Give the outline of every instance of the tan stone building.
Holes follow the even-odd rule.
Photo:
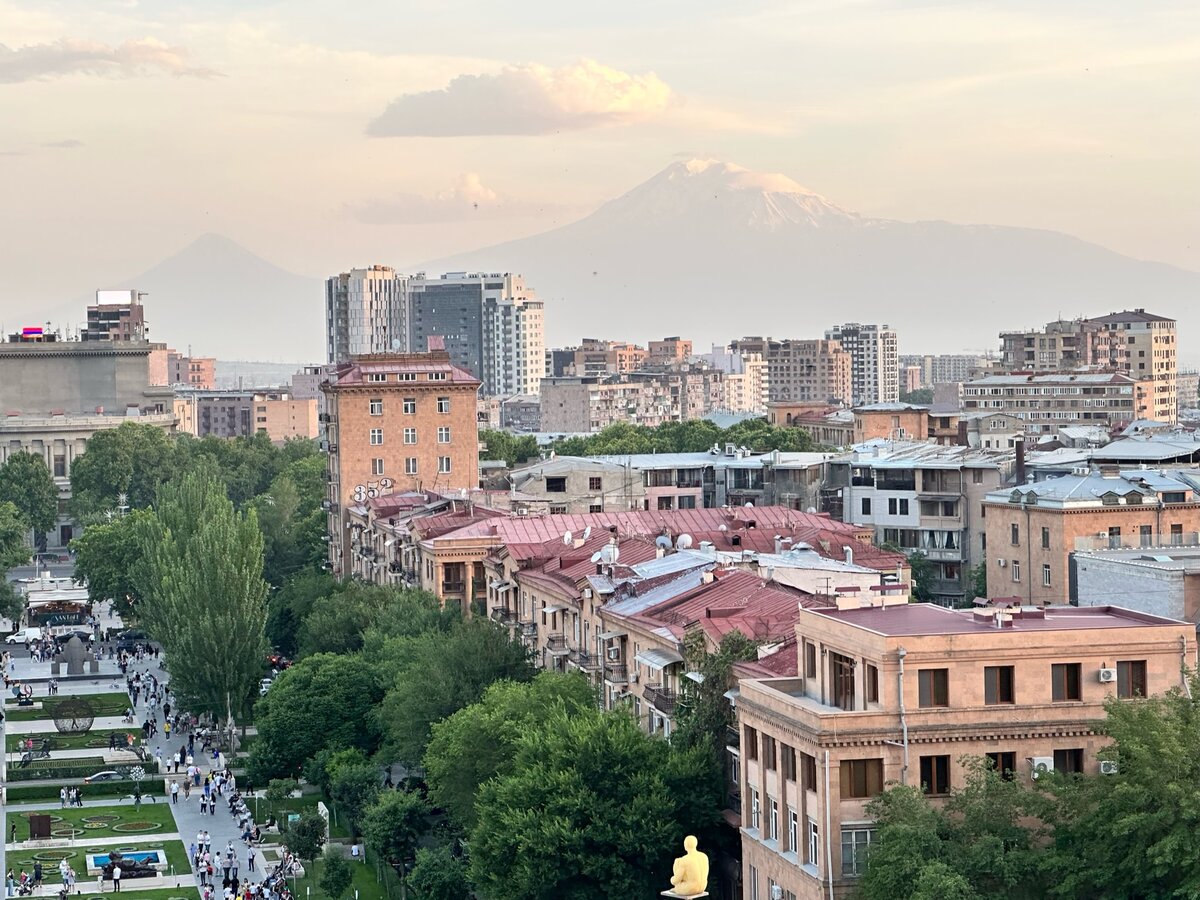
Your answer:
[[[1136,420],[1153,418],[1155,383],[1149,380],[1138,380],[1124,373],[1063,372],[1052,374],[1017,374],[988,376],[963,385],[963,408],[965,413],[1001,412],[1015,416],[1024,422],[1026,434],[1054,433],[1063,426],[1094,425],[1110,428],[1123,428]]]
[[[173,407],[181,431],[199,437],[247,437],[264,432],[275,444],[296,438],[315,439],[318,435],[318,401],[314,398],[298,399],[285,391],[205,391],[182,388],[176,391]]]
[[[678,367],[661,370],[644,369],[636,372],[594,377],[557,377],[541,379],[540,427],[542,431],[554,433],[581,433],[600,430],[612,424],[623,422],[654,427],[669,422],[677,422],[701,418],[722,407],[724,372],[699,364],[683,364]]]
[[[818,402],[839,405],[850,405],[853,397],[852,356],[835,340],[777,340],[759,337],[746,337],[730,343],[734,351],[758,353],[766,360],[770,402]]]
[[[1106,463],[1099,468],[1077,467],[1072,473],[989,493],[984,499],[989,593],[1013,595],[1030,604],[1061,604],[1070,599],[1070,557],[1074,551],[1109,548],[1177,546],[1195,542],[1195,534],[1200,531],[1200,480],[1192,469],[1122,469]]]
[[[1107,699],[1155,695],[1181,685],[1181,666],[1196,665],[1195,626],[1113,607],[955,611],[924,603],[885,608],[799,609],[797,629],[797,677],[739,679],[736,705],[740,728],[729,749],[741,776],[740,792],[744,898],[782,897],[809,900],[850,897],[864,869],[876,829],[865,807],[890,781],[919,786],[932,797],[942,797],[964,783],[963,756],[987,757],[1000,770],[1026,780],[1046,771],[1104,773],[1097,755],[1106,740],[1093,729]]]
[[[924,440],[930,433],[930,414],[928,406],[897,402],[872,404],[854,408],[854,444],[877,439],[899,441]]]
[[[322,386],[327,408],[327,439],[323,445],[329,455],[329,496],[331,563],[337,572],[344,571],[340,561],[350,547],[347,507],[387,493],[428,490],[438,492],[475,488],[478,484],[478,442],[475,407],[480,380],[452,364],[446,350],[412,354],[371,354],[340,364]]]

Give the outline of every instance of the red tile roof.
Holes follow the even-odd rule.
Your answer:
[[[371,373],[393,375],[402,373],[419,375],[440,374],[445,376],[431,382],[428,378],[414,382],[419,385],[447,383],[478,386],[481,382],[466,370],[456,366],[450,361],[449,353],[443,350],[434,350],[427,353],[384,353],[357,356],[337,366],[331,376],[329,386],[334,389],[338,387],[377,384],[368,380],[366,376]],[[387,383],[394,383],[395,379],[389,378]]]

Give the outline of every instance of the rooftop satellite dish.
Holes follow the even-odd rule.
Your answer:
[[[590,525],[585,528],[582,538],[585,542],[590,539],[592,529]]]
[[[572,532],[568,530],[564,532],[562,539],[563,545],[568,545],[572,544],[573,540],[573,536]]]
[[[692,536],[686,533],[684,533],[679,535],[676,542],[676,549],[681,550],[685,550],[691,548],[693,544],[693,540]]]
[[[815,514],[817,511],[815,507],[809,506],[806,511],[809,514]]]
[[[748,508],[752,508],[754,505],[752,502],[748,501],[746,502],[745,502],[744,506]]]
[[[655,540],[655,544],[657,548],[668,549],[672,546],[671,538],[667,535],[659,535]]]

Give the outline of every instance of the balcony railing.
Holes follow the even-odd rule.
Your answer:
[[[569,650],[564,633],[551,633],[546,636],[546,649],[553,655],[565,655]]]
[[[465,582],[443,582],[442,587],[443,594],[461,594],[465,592],[466,588]]]
[[[628,682],[628,667],[623,664],[607,664],[604,668],[604,679],[615,684],[623,684]]]
[[[661,685],[647,685],[644,691],[644,698],[658,711],[666,715],[670,715],[674,713],[678,700],[678,693]]]
[[[515,623],[515,617],[511,609],[505,606],[491,607],[491,618],[498,623],[506,625],[510,625]]]
[[[526,638],[531,638],[536,636],[538,627],[537,622],[519,622],[522,636]]]
[[[593,671],[599,667],[599,659],[596,655],[585,650],[573,650],[570,654],[570,659],[574,665],[585,671]]]
[[[1161,548],[1166,549],[1181,547],[1200,547],[1200,532],[1191,531],[1179,533],[1160,532],[1148,533],[1132,532],[1119,535],[1100,535],[1076,537],[1074,549],[1078,551],[1095,551],[1113,549],[1138,549],[1149,550]]]

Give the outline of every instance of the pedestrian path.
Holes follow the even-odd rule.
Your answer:
[[[33,721],[8,721],[5,726],[8,734],[31,734],[58,733],[53,719],[40,719]],[[140,722],[133,724],[127,722],[120,716],[105,716],[94,719],[92,730],[98,731],[126,729],[140,730]]]

